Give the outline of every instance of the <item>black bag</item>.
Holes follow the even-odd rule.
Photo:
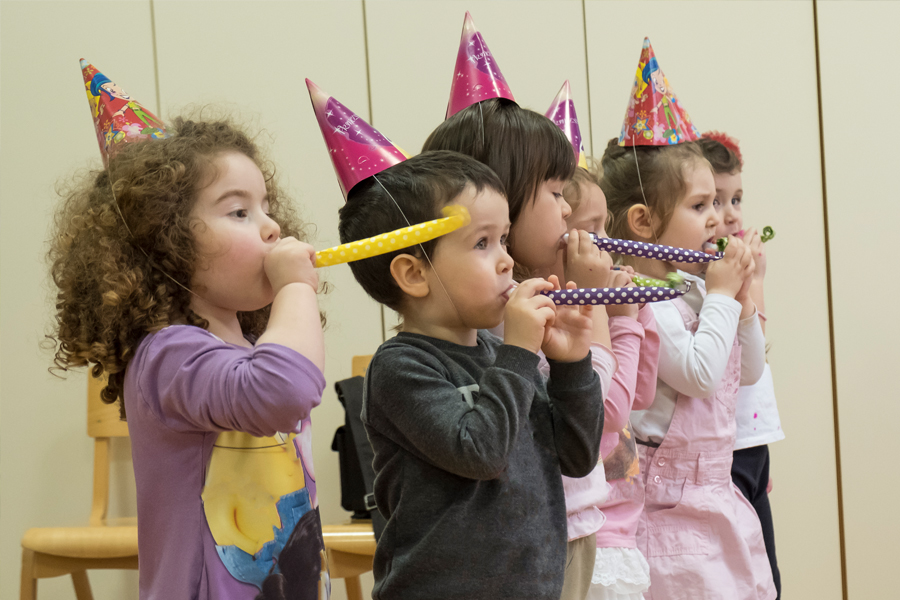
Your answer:
[[[353,512],[352,519],[366,519],[371,518],[376,541],[381,537],[386,521],[375,505],[373,490],[375,476],[373,466],[374,452],[370,444],[361,419],[364,378],[358,376],[336,382],[335,387],[337,395],[345,410],[345,424],[336,430],[331,449],[339,453],[341,488],[341,504],[344,509]]]

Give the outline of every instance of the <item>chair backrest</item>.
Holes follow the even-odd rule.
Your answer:
[[[101,399],[100,392],[106,384],[106,377],[96,378],[89,374],[87,389],[87,434],[95,440],[93,478],[93,496],[90,523],[95,526],[102,525],[107,515],[109,500],[109,489],[110,467],[109,453],[110,437],[129,437],[127,423],[121,420],[118,404],[106,404]]]
[[[96,378],[88,374],[87,403],[87,431],[89,436],[93,438],[128,437],[128,430],[127,423],[121,420],[118,403],[114,404],[107,404],[102,401],[100,394],[107,381],[107,377]]]
[[[368,366],[371,360],[373,355],[360,355],[352,357],[352,363],[351,376],[359,376],[364,377]]]

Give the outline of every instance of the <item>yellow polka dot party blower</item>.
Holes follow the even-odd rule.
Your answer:
[[[407,159],[409,155],[339,101],[326,93],[310,80],[306,79],[312,105],[338,179],[345,201],[351,189],[360,182],[381,172]],[[462,206],[448,206],[443,209],[443,218],[416,224],[369,238],[340,245],[316,253],[316,267],[324,267],[359,260],[402,249],[431,240],[467,225],[470,221],[469,212]]]
[[[402,249],[434,239],[467,225],[471,220],[467,208],[456,205],[452,205],[442,208],[443,218],[422,223],[369,238],[340,245],[329,249],[316,252],[316,267],[324,267],[368,258],[389,252]]]

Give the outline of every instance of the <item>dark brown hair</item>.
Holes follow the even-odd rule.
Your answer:
[[[545,181],[555,179],[566,181],[572,177],[576,164],[573,148],[565,135],[551,120],[540,114],[520,107],[510,100],[500,98],[483,101],[470,106],[447,119],[430,134],[422,150],[450,150],[466,154],[489,166],[499,177],[507,194],[511,222],[514,226],[525,203],[534,198],[537,188]]]
[[[422,153],[362,181],[351,189],[346,203],[339,211],[339,234],[342,244],[364,239],[441,217],[440,209],[449,204],[471,184],[478,193],[487,188],[504,195],[502,183],[490,168],[468,156],[451,151],[433,151]],[[397,256],[404,253],[422,258],[422,250],[431,258],[440,237],[417,246],[349,263],[356,279],[367,293],[378,302],[400,312],[405,296],[390,272],[391,261]]]
[[[111,403],[123,398],[125,371],[142,338],[171,324],[184,323],[206,328],[209,324],[190,309],[190,284],[198,258],[190,216],[199,190],[215,176],[214,161],[223,152],[240,152],[255,162],[264,175],[271,217],[280,225],[282,234],[305,239],[305,229],[274,180],[274,170],[249,135],[227,119],[195,120],[176,118],[168,129],[169,138],[128,144],[112,155],[107,169],[91,171],[60,191],[62,201],[56,213],[48,257],[53,280],[57,287],[55,329],[49,336],[55,352],[53,371],[90,365],[95,378],[107,372],[109,380],[101,395],[104,402]],[[265,330],[270,307],[238,315],[244,334],[258,336]],[[119,405],[124,419],[124,402]]]
[[[618,145],[618,138],[613,138],[609,142],[601,162],[603,174],[599,184],[606,197],[609,216],[609,235],[614,238],[634,239],[628,223],[627,214],[632,205],[645,204],[653,214],[655,234],[659,236],[664,232],[677,204],[687,192],[686,167],[693,166],[710,168],[696,144],[688,143],[660,147],[654,146],[622,147]]]
[[[710,163],[715,174],[735,174],[742,171],[742,163],[741,158],[725,145],[715,139],[703,137],[693,143],[698,145],[703,155]]]

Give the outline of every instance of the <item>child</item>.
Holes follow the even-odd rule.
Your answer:
[[[446,120],[431,133],[422,150],[451,150],[470,155],[497,172],[507,194],[511,224],[508,249],[516,264],[517,281],[532,276],[548,277],[558,261],[568,228],[565,220],[572,211],[562,194],[575,169],[578,150],[554,122],[537,112],[519,107],[514,101],[492,54],[490,71],[481,70],[466,60],[469,37],[478,38],[474,47],[487,47],[472,25],[472,33],[464,29],[456,71],[466,77],[455,77]],[[598,507],[607,499],[608,487],[601,462],[586,480],[576,482],[565,479],[569,520],[567,571],[562,598],[566,600],[583,600],[591,581],[596,551],[595,533],[606,519]],[[591,349],[595,370],[600,377],[603,391],[608,390],[616,359],[609,349],[610,341],[604,308],[595,307]],[[612,259],[574,230],[569,237],[570,259],[609,275]],[[489,90],[496,90],[500,96],[484,99]],[[602,395],[595,400],[602,405]],[[491,73],[497,80],[485,77]]]
[[[626,304],[606,307],[612,349],[619,363],[604,402],[604,428],[600,448],[606,479],[610,486],[609,499],[598,507],[607,519],[596,535],[597,553],[587,599],[602,600],[621,598],[640,598],[650,585],[650,570],[646,560],[636,546],[636,528],[643,508],[644,486],[640,473],[636,447],[629,419],[631,410],[645,410],[653,402],[656,384],[659,341],[653,312],[645,305]],[[606,199],[593,173],[579,167],[564,193],[573,211],[567,220],[569,229],[584,230],[607,238],[606,225],[608,218]],[[566,278],[575,282],[578,287],[632,287],[630,266],[612,272],[612,277],[598,277],[598,270],[582,268],[571,260],[566,268],[560,263],[556,272],[563,270]]]
[[[744,241],[731,236],[723,259],[709,264],[706,277],[707,294],[652,305],[661,339],[656,397],[648,410],[632,412],[632,422],[639,446],[640,464],[646,486],[645,508],[637,528],[638,545],[652,568],[649,598],[691,598],[768,599],[776,597],[759,523],[748,502],[731,483],[730,472],[735,433],[734,412],[737,386],[758,381],[764,367],[764,341],[749,288],[754,268],[753,257]],[[720,220],[715,206],[716,192],[711,167],[694,144],[681,144],[668,147],[621,147],[613,138],[604,153],[601,185],[610,206],[612,236],[698,250],[714,238]],[[633,268],[658,279],[679,268],[691,274],[700,273],[700,264],[676,264],[635,257]]]
[[[274,174],[249,136],[229,122],[178,119],[161,139],[99,137],[107,166],[70,191],[58,211],[50,255],[57,296],[56,366],[64,369],[91,364],[93,376],[110,375],[102,399],[119,404],[128,421],[137,491],[141,598],[253,599],[278,597],[315,598],[327,593],[327,576],[312,466],[294,435],[309,436],[309,413],[322,399],[324,351],[312,247],[298,240],[303,228],[273,178]],[[84,71],[86,80],[98,72],[88,64]]]
[[[769,453],[767,444],[785,439],[781,428],[771,371],[767,362],[762,377],[755,385],[739,387],[736,414],[737,433],[731,475],[735,484],[754,507],[761,522],[763,535],[776,589],[780,597],[780,577],[775,550],[774,529],[767,489],[769,482]],[[713,168],[721,223],[716,232],[717,238],[732,235],[749,241],[756,267],[749,293],[759,312],[761,326],[765,333],[765,310],[763,286],[766,269],[765,247],[755,229],[744,230],[742,213],[743,187],[741,176],[743,162],[736,140],[715,132],[707,132],[697,143]]]
[[[373,598],[559,598],[565,566],[566,516],[561,474],[583,477],[597,464],[603,407],[592,400],[600,394],[600,381],[590,366],[590,310],[557,308],[539,292],[556,286],[541,279],[528,279],[515,288],[512,276],[513,261],[505,250],[510,218],[501,183],[490,169],[465,155],[449,152],[425,152],[355,185],[340,213],[340,241],[353,241],[435,218],[443,205],[462,204],[471,214],[471,224],[435,240],[415,247],[351,263],[355,277],[372,298],[401,313],[401,332],[378,349],[368,369],[362,418],[374,450],[376,502],[388,521],[375,553]],[[539,350],[550,360],[550,377],[546,384],[538,369]],[[485,330],[503,321],[507,324],[503,342]]]

